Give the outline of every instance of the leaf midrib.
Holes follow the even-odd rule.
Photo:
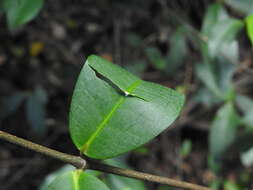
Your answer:
[[[81,173],[81,171],[77,170],[72,172],[73,185],[73,189],[76,190],[80,190],[79,182],[79,178]]]
[[[119,106],[123,104],[126,98],[127,97],[121,96],[120,97],[111,110],[106,116],[103,121],[99,124],[96,130],[89,138],[86,142],[81,148],[80,150],[82,153],[87,152],[90,146],[95,139],[100,133],[103,130],[107,123],[112,117],[115,112]],[[124,96],[132,95],[133,90],[138,86],[139,86],[142,81],[141,80],[137,80],[128,87],[125,92],[126,95]]]

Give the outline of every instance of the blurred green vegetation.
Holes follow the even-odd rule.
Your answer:
[[[218,189],[222,187],[227,190],[249,189],[250,175],[247,170],[253,163],[253,98],[253,94],[249,86],[253,82],[252,75],[253,13],[253,4],[251,0],[237,0],[207,1],[206,6],[203,10],[193,10],[187,9],[188,4],[182,8],[178,7],[173,7],[172,3],[165,1],[160,1],[161,17],[144,12],[150,7],[156,9],[144,1],[115,1],[100,1],[96,6],[106,7],[112,4],[118,10],[124,8],[134,10],[142,10],[146,21],[137,24],[136,28],[125,31],[124,38],[114,42],[116,47],[114,51],[103,50],[110,47],[111,40],[106,41],[105,45],[96,45],[96,50],[86,50],[87,54],[94,51],[109,59],[113,59],[130,71],[147,80],[158,82],[168,86],[178,88],[187,95],[187,103],[184,110],[191,109],[187,113],[183,113],[178,125],[182,122],[181,127],[186,125],[185,120],[189,126],[194,128],[195,124],[204,123],[201,128],[208,131],[208,144],[206,148],[208,153],[205,157],[208,169],[214,173],[215,177],[208,181],[213,189]],[[47,114],[47,107],[53,96],[46,86],[36,84],[29,90],[24,89],[15,91],[11,94],[1,97],[0,104],[1,104],[0,117],[1,122],[13,116],[23,105],[26,118],[34,133],[42,137],[48,135]],[[43,0],[2,0],[0,4],[0,14],[5,15],[6,23],[10,32],[17,31],[21,28],[25,29],[27,23],[36,18],[43,6]],[[237,179],[229,179],[224,173],[227,167],[226,163],[230,162],[232,157],[238,160],[238,156],[241,161],[243,171]],[[179,152],[181,159],[187,160],[192,153],[195,145],[193,140],[182,139]],[[35,65],[34,57],[39,57],[45,51],[43,43],[32,41],[28,49]],[[19,60],[26,55],[25,48],[14,45],[9,52]],[[66,19],[67,30],[71,32],[83,24],[71,18]],[[70,91],[59,87],[63,82],[50,74],[52,83],[70,96]],[[152,151],[147,148],[143,147],[134,152],[146,157]],[[87,28],[95,33],[100,30],[107,33],[107,29],[101,29],[96,24],[92,23]],[[56,38],[61,39],[64,35],[60,26],[56,25]],[[124,41],[124,54],[119,57],[117,53],[117,47],[121,47],[121,41]],[[75,66],[66,68],[62,78],[68,78],[70,74],[66,74],[70,70],[78,70]],[[117,185],[126,184],[119,179],[114,178],[110,180]],[[75,48],[82,52],[85,45],[76,43]],[[117,33],[118,21],[112,30]],[[146,28],[145,22],[153,23]],[[53,56],[48,55],[48,59],[55,60]],[[119,11],[111,17],[114,20]],[[202,15],[196,19],[198,12]],[[63,50],[56,50],[66,52],[67,47]],[[164,186],[159,189],[169,189]],[[105,36],[101,41],[107,40]],[[135,187],[136,190],[144,188]],[[156,19],[151,21],[152,16]],[[60,58],[56,62],[61,62]]]

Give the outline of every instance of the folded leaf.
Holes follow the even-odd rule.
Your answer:
[[[83,68],[77,82],[72,99],[70,114],[70,131],[73,142],[81,152],[90,157],[98,159],[110,158],[134,149],[142,145],[155,137],[165,129],[176,119],[179,114],[184,102],[184,96],[173,90],[157,84],[141,80],[125,70],[97,56],[90,56]]]

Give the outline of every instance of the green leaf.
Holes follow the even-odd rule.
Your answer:
[[[232,96],[233,99],[233,88],[232,79],[232,78],[236,69],[236,65],[228,62],[220,57],[218,61],[216,63],[216,67],[217,67],[215,71],[217,73],[218,79],[218,85],[221,91],[225,96],[224,96],[226,100],[229,100],[229,96]],[[232,94],[228,94],[231,93],[232,93]]]
[[[196,102],[201,103],[205,105],[209,108],[214,105],[220,103],[221,99],[220,99],[215,96],[214,95],[208,88],[202,88],[204,87],[200,88],[199,88],[193,96],[193,100]]]
[[[214,156],[209,154],[208,157],[208,168],[213,172],[216,174],[219,174],[221,169],[221,164],[220,160],[215,159],[212,157]]]
[[[167,64],[165,59],[162,55],[160,51],[155,47],[149,47],[145,49],[146,55],[147,55],[149,59],[151,64],[153,64],[156,68],[160,70],[164,70],[165,69]]]
[[[48,186],[48,190],[99,190],[109,190],[107,186],[97,178],[89,174],[83,172],[79,170],[77,170],[73,171],[67,172],[59,176]]]
[[[227,13],[223,7],[220,3],[212,3],[208,8],[204,17],[203,23],[201,31],[204,35],[209,36],[210,36],[210,31],[211,31],[213,26],[220,20],[223,20],[228,18],[228,14]]]
[[[234,182],[228,180],[224,182],[224,190],[242,190],[245,188],[242,188],[237,184]]]
[[[109,174],[106,180],[108,181],[109,186],[111,190],[147,190],[147,188],[145,186],[143,181],[121,176]],[[111,160],[105,160],[106,163],[110,165],[119,167],[124,168],[129,168],[125,163],[119,160],[113,159],[109,159]]]
[[[212,58],[213,57],[219,55],[220,51],[222,52],[220,53],[224,53],[224,49],[226,49],[226,45],[227,43],[231,44],[239,30],[242,29],[243,25],[244,24],[240,21],[235,19],[227,19],[218,23],[212,28],[210,36],[208,36],[208,40],[209,52]]]
[[[253,163],[253,147],[251,148],[250,149],[246,151],[241,153],[240,155],[241,161],[242,162],[244,166],[248,167],[252,165]]]
[[[45,107],[46,101],[47,103],[47,98],[46,91],[43,89],[39,87],[37,87],[34,92],[34,93],[30,95],[27,99],[26,108],[26,113],[28,121],[30,124],[32,128],[36,133],[41,135],[45,134],[46,130],[45,119],[46,112]]]
[[[245,20],[246,22],[246,24],[247,34],[250,40],[252,45],[253,45],[253,14],[252,14],[248,16],[247,16]]]
[[[42,183],[39,188],[39,190],[48,190],[48,186],[59,176],[69,171],[72,171],[76,169],[71,165],[65,165],[65,166],[55,171],[47,176]]]
[[[154,138],[171,124],[178,116],[182,108],[184,101],[184,96],[173,90],[157,84],[141,80],[125,70],[99,57],[93,55],[88,58],[79,76],[74,92],[71,105],[70,116],[70,131],[73,142],[81,152],[90,157],[100,159],[110,158],[137,148]],[[100,79],[97,75],[102,76]]]
[[[167,56],[163,56],[161,52],[158,48],[154,47],[149,47],[145,49],[145,52],[151,64],[155,66],[155,68],[164,72],[168,75],[173,75],[180,67],[182,65],[187,53],[186,35],[187,31],[186,31],[185,27],[179,26],[171,36],[169,40],[170,51],[169,51]]]
[[[220,55],[224,56],[233,63],[238,59],[234,60],[234,52],[236,56],[237,54],[237,42],[234,42],[236,36],[238,32],[242,29],[244,25],[243,22],[237,19],[230,18],[224,9],[221,4],[212,4],[208,9],[206,16],[205,16],[203,25],[201,30],[206,39],[206,45],[208,46],[203,46],[203,52],[206,52],[205,48],[208,48],[208,52],[210,57],[213,58]],[[232,48],[233,55],[231,52],[230,54]],[[230,49],[228,52],[228,48]],[[229,57],[229,55],[231,56],[233,57]]]
[[[39,187],[38,190],[48,190],[48,186],[59,176],[64,174],[65,173],[72,171],[76,170],[74,169],[76,168],[71,165],[66,165],[48,175],[43,181]],[[85,173],[90,174],[90,175],[98,177],[100,174],[101,176],[101,172],[94,170],[86,170]]]
[[[218,86],[217,81],[217,77],[215,76],[215,72],[213,68],[212,69],[212,65],[208,63],[203,63],[205,64],[197,64],[196,67],[196,73],[198,77],[206,86],[207,87],[215,94],[218,98],[223,99],[223,96]]]
[[[7,21],[10,29],[14,29],[32,20],[39,12],[43,5],[43,0],[4,0],[3,4],[7,15]]]
[[[234,73],[236,69],[236,65],[229,63],[225,60],[220,57],[220,58],[212,62],[206,62],[203,64],[197,64],[196,67],[197,76],[205,85],[218,99],[214,101],[214,100],[211,102],[216,102],[220,100],[229,100],[227,101],[233,100],[235,95],[234,88],[232,81],[232,78]]]
[[[0,15],[3,11],[4,13],[4,10],[3,1],[0,1]]]
[[[127,36],[127,40],[130,45],[135,48],[140,48],[141,43],[142,45],[142,40],[140,36],[135,33],[129,33]]]
[[[131,61],[131,64],[125,65],[125,67],[124,68],[130,72],[138,76],[141,76],[144,72],[147,67],[147,65],[145,61],[143,60],[134,60],[136,61]]]
[[[253,7],[252,0],[224,0],[224,2],[236,10],[237,10],[243,13],[248,14],[253,13]]]
[[[228,149],[235,140],[236,137],[237,127],[240,122],[240,119],[235,109],[233,104],[230,102],[228,102],[219,109],[212,124],[209,138],[210,152],[212,157],[216,160],[220,160],[224,155],[223,155]]]
[[[222,184],[222,180],[218,179],[213,179],[215,180],[211,181],[211,184],[210,182],[209,187],[213,190],[219,190]]]
[[[192,149],[192,141],[188,139],[187,139],[185,140],[184,140],[180,148],[180,156],[184,157],[183,158],[187,157],[190,153]]]
[[[252,118],[253,112],[253,100],[245,96],[239,95],[237,96],[236,97],[236,101],[237,105],[242,112],[243,112],[242,123],[249,127],[249,128],[253,129],[253,116]]]
[[[182,65],[187,53],[187,48],[185,32],[185,28],[183,27],[178,27],[174,33],[172,35],[169,41],[170,47],[170,49],[169,54],[167,58],[166,73],[170,75],[175,74],[175,73],[180,67]]]
[[[240,110],[245,114],[248,112],[252,112],[250,111],[253,110],[253,100],[250,98],[246,96],[241,95],[237,95],[236,98],[236,102]]]

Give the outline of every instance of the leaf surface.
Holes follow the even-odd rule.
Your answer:
[[[34,18],[39,12],[43,5],[43,0],[4,0],[3,5],[5,12],[6,10],[8,24],[10,29],[14,29],[28,22]]]
[[[208,7],[207,13],[206,13],[201,31],[201,32],[204,36],[206,39],[206,45],[204,45],[202,51],[204,52],[208,51],[209,56],[212,58],[222,55],[223,56],[233,63],[236,62],[235,57],[235,55],[237,55],[238,48],[237,46],[237,42],[235,42],[235,38],[238,33],[242,28],[244,25],[242,21],[229,17],[229,16],[226,11],[220,3],[214,3]],[[234,53],[229,53],[232,52]]]
[[[81,152],[90,157],[98,159],[110,158],[134,149],[144,144],[156,136],[169,126],[177,117],[179,114],[184,102],[184,96],[173,90],[160,85],[148,82],[142,80],[116,65],[109,62],[99,57],[93,55],[89,57],[80,74],[75,88],[72,100],[70,114],[70,131],[73,142]]]
[[[112,190],[147,190],[143,181],[126,177],[110,174],[109,174],[106,179],[107,182],[108,180],[108,184],[111,189]],[[115,166],[122,168],[129,168],[122,160],[116,159],[108,159],[110,160],[105,160],[105,164],[106,163],[110,165]]]
[[[238,107],[243,113],[242,120],[242,124],[246,125],[249,129],[253,129],[253,116],[252,118],[253,112],[253,100],[250,98],[245,96],[239,95],[237,95],[236,98],[236,102]]]
[[[252,14],[248,16],[247,16],[245,20],[246,22],[246,24],[247,34],[251,42],[252,45],[253,43],[253,14]]]
[[[225,0],[224,2],[230,6],[234,9],[238,11],[246,14],[250,14],[253,13],[253,7],[252,0]]]
[[[66,165],[61,168],[51,173],[47,176],[45,178],[41,184],[40,185],[38,189],[39,190],[48,190],[49,186],[58,176],[62,175],[67,172],[74,171],[75,169],[76,168],[71,165]]]
[[[75,171],[70,171],[63,174],[55,178],[53,182],[48,186],[48,190],[99,190],[109,190],[109,188],[102,182],[97,178],[89,174],[83,172],[79,170],[73,170]]]
[[[47,101],[47,96],[46,91],[42,88],[41,87],[37,87],[33,93],[27,98],[26,109],[26,113],[27,119],[33,130],[39,135],[44,135],[46,132],[46,122],[45,117],[46,119],[46,110],[45,105]]]
[[[236,65],[230,63],[220,57],[215,61],[217,62],[205,62],[202,64],[197,64],[196,67],[196,73],[198,77],[212,93],[216,96],[216,100],[212,100],[213,102],[221,100],[230,100],[234,98],[234,87],[232,82],[232,78],[234,73],[236,69]]]
[[[229,146],[234,142],[236,137],[237,127],[239,125],[240,121],[238,114],[237,114],[233,104],[230,102],[227,103],[221,107],[216,115],[211,127],[210,136],[209,135],[210,152],[213,158],[218,160],[222,158],[224,153],[228,150]]]

